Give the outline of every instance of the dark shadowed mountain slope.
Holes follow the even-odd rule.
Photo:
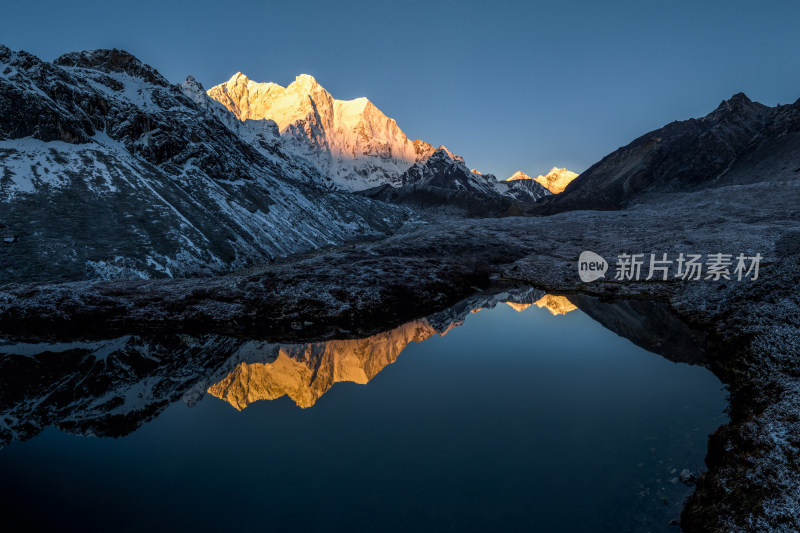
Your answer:
[[[688,191],[717,186],[768,181],[780,182],[800,178],[800,102],[771,108],[752,101],[740,93],[721,103],[717,109],[703,118],[677,121],[643,136],[605,157],[569,184],[562,194],[548,198],[539,204],[537,211],[543,214],[578,209],[616,209],[669,192]]]
[[[410,167],[401,178],[404,185],[413,184],[468,192],[492,196],[504,196],[522,201],[532,202],[551,194],[544,186],[531,180],[509,181],[498,181],[494,175],[488,174],[483,175],[470,171],[461,158],[455,157],[441,146],[426,160]]]

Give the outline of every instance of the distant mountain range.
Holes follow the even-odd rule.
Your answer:
[[[425,208],[443,206],[471,216],[514,215],[521,214],[517,203],[533,203],[551,194],[546,188],[533,180],[521,181],[498,181],[493,174],[483,174],[468,169],[462,158],[453,155],[445,149],[439,148],[427,160],[414,164],[399,178],[400,186],[382,185],[362,192],[365,196],[385,202],[404,204]]]
[[[524,180],[531,180],[540,184],[552,193],[557,194],[563,192],[567,185],[579,175],[564,168],[553,167],[546,175],[538,175],[535,179],[521,171],[517,171],[510,177],[505,180],[508,182],[520,182],[524,183]]]
[[[419,140],[410,141],[398,126],[366,99],[336,101],[312,76],[302,75],[286,88],[272,83],[254,83],[240,73],[207,92],[193,77],[173,86],[153,68],[120,49],[68,53],[50,62],[0,46],[0,247],[0,278],[1,282],[204,275],[228,272],[296,252],[394,231],[411,215],[407,208],[391,206],[389,195],[355,195],[348,192],[380,187],[414,186],[448,191],[484,207],[478,212],[495,215],[508,210],[513,202],[534,202],[550,193],[538,184],[510,184],[470,173],[461,157]]]
[[[531,203],[546,195],[546,191],[532,184],[501,183],[492,175],[468,170],[462,157],[455,155],[442,145],[436,148],[421,139],[410,140],[398,126],[395,120],[388,117],[365,97],[347,101],[337,100],[310,75],[302,74],[285,88],[275,83],[256,83],[241,73],[237,73],[229,80],[208,90],[208,95],[223,105],[245,124],[262,120],[274,122],[284,151],[291,153],[297,162],[301,162],[326,185],[352,191],[359,191],[388,185],[394,187],[413,185],[467,191],[491,197],[504,196]],[[555,169],[547,177],[565,185],[574,174],[562,169],[566,173],[551,177]],[[536,180],[549,189],[549,183],[540,175]]]

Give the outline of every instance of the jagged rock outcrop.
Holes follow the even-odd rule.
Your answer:
[[[410,167],[400,178],[403,185],[398,188],[381,187],[365,191],[364,194],[374,198],[393,203],[404,203],[424,207],[447,206],[464,211],[470,216],[511,215],[523,214],[516,203],[531,203],[537,201],[551,193],[540,184],[530,180],[508,181],[498,181],[493,174],[482,174],[469,169],[461,158],[455,157],[442,146],[426,160]]]
[[[715,111],[702,118],[674,122],[644,135],[605,157],[570,183],[562,194],[549,198],[536,207],[541,214],[578,209],[617,209],[637,202],[656,199],[665,193],[697,190],[701,188],[766,181],[780,182],[800,178],[800,161],[797,156],[800,149],[800,102],[772,108],[753,101],[740,93],[721,103]]]
[[[137,58],[126,51],[114,49],[100,49],[85,51],[73,52],[62,55],[53,62],[55,65],[90,69],[108,73],[126,74],[155,85],[167,87],[171,84],[155,69],[143,63]]]
[[[410,167],[402,176],[400,182],[403,186],[411,184],[469,191],[484,194],[495,194],[497,190],[494,185],[495,179],[492,175],[477,174],[470,171],[461,158],[454,158],[450,152],[441,146],[427,159]]]
[[[226,272],[294,252],[317,248],[365,235],[379,235],[400,225],[407,216],[403,210],[350,195],[307,185],[317,180],[280,148],[275,123],[253,120],[245,127],[217,103],[206,97],[198,83],[190,78],[182,85],[171,85],[158,72],[122,50],[109,50],[69,53],[49,63],[28,54],[0,47],[0,222],[4,239],[0,267],[0,283],[15,281],[74,280],[93,278],[188,276]]]

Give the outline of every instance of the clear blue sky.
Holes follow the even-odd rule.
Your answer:
[[[469,165],[505,178],[518,169],[534,175],[558,164],[580,172],[609,152],[640,135],[673,120],[704,115],[739,90],[766,104],[790,103],[800,98],[800,2],[678,1],[562,2],[440,2],[252,1],[138,2],[6,2],[0,20],[0,42],[14,49],[23,49],[49,60],[72,50],[116,47],[130,51],[177,83],[191,73],[208,88],[241,70],[253,80],[289,84],[299,72],[312,74],[339,100],[367,96],[411,137],[445,145],[465,157]]]

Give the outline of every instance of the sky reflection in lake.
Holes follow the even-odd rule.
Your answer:
[[[675,479],[682,468],[701,468],[708,434],[724,421],[725,394],[719,381],[703,367],[675,363],[638,347],[577,310],[556,315],[536,306],[499,304],[465,316],[462,325],[446,328],[436,321],[421,320],[364,341],[336,341],[340,345],[271,345],[271,353],[254,351],[195,390],[203,398],[191,407],[179,400],[123,438],[86,438],[47,428],[29,441],[14,441],[0,452],[3,515],[19,518],[27,514],[32,526],[46,524],[67,528],[137,530],[147,527],[207,530],[332,531],[487,530],[608,531],[673,530],[666,524],[679,514],[682,500],[690,491]],[[241,373],[241,364],[263,369],[277,361],[284,365],[280,372]]]

